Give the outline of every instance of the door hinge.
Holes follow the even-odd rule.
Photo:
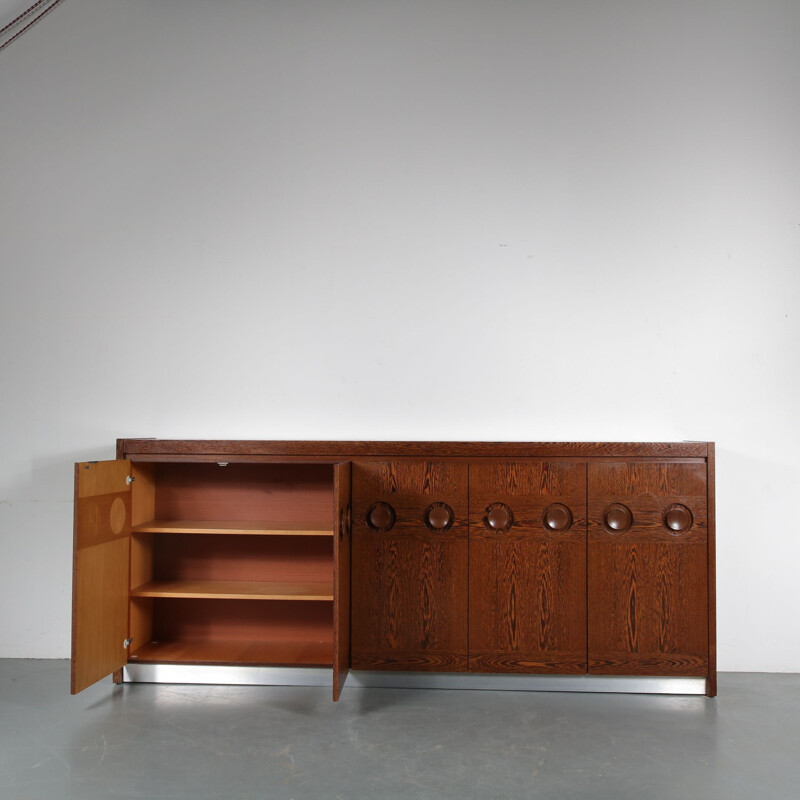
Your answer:
[[[131,644],[133,641],[133,637],[124,639],[123,643],[123,647],[127,649]]]
[[[126,485],[128,485],[132,484],[135,480],[135,478],[134,477],[129,475],[130,476],[126,476]]]

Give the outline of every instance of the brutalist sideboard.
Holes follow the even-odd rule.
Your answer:
[[[714,443],[611,443],[244,441],[119,439],[116,460],[76,464],[71,692],[78,692],[110,673],[122,682],[125,670],[174,667],[280,670],[326,672],[337,700],[348,674],[503,676],[583,676],[602,689],[604,676],[694,678],[709,697],[716,695],[714,545]]]

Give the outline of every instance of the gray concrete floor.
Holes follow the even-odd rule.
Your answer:
[[[68,663],[64,661],[0,660],[0,799],[17,800],[141,798],[168,800],[183,798],[274,798],[279,800],[385,798],[490,798],[654,800],[668,799],[773,800],[800,799],[800,675],[722,674],[719,698],[631,695],[383,689],[347,689],[338,705],[331,702],[329,690],[316,688],[137,685],[115,687],[107,680],[72,698],[68,691]]]

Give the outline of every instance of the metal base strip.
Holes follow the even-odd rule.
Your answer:
[[[395,672],[369,671],[351,671],[347,680],[347,687],[372,688],[416,688],[526,691],[671,694],[704,695],[706,690],[705,678],[664,676],[635,676],[496,674]]]
[[[332,686],[332,672],[331,668],[234,666],[181,664],[128,664],[123,667],[123,683],[164,683],[189,684],[310,686]]]
[[[347,679],[346,688],[464,689],[471,690],[621,693],[704,695],[706,690],[705,678],[692,677],[500,674],[361,671],[351,670]],[[308,668],[204,665],[128,664],[123,669],[123,682],[238,685],[332,686],[332,672],[330,668]]]

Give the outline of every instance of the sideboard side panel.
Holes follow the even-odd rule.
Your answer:
[[[717,693],[717,655],[716,632],[716,524],[715,501],[715,443],[709,442],[708,448],[707,475],[708,473],[707,490],[708,520],[708,573],[709,645],[709,661],[706,691],[707,696],[714,697]]]

